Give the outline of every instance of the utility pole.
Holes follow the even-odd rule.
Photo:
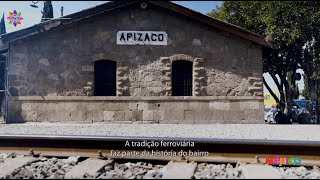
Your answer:
[[[62,5],[60,11],[61,9],[61,18],[63,15],[63,11],[64,9]]]

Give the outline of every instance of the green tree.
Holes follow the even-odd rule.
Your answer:
[[[53,9],[51,1],[44,1],[44,4],[43,11],[41,11],[42,13],[42,17],[41,22],[49,20],[51,20],[46,18],[51,18],[55,17],[53,15]]]
[[[4,57],[1,53],[0,56],[0,90],[5,90],[5,83],[4,85],[5,79],[5,64],[6,60],[5,55]],[[6,33],[6,29],[5,24],[4,13],[0,22],[0,35]],[[0,116],[2,116],[2,108],[4,96],[4,92],[1,91],[0,94]]]
[[[319,22],[319,11],[320,3],[313,1],[224,1],[222,6],[212,11],[208,15],[219,19],[239,26],[261,35],[266,36],[266,41],[275,43],[277,48],[274,50],[264,49],[263,54],[263,60],[264,72],[268,72],[273,79],[280,93],[280,99],[275,98],[277,102],[285,106],[284,102],[287,102],[288,113],[291,112],[293,102],[293,98],[298,96],[294,75],[298,68],[303,68],[307,75],[314,72],[317,63],[313,63],[316,57],[315,53],[311,54],[310,48],[305,48],[306,44],[310,43],[315,36],[319,34],[319,26],[312,23]],[[313,42],[313,48],[319,50],[317,46]],[[276,77],[277,74],[279,76],[280,82]],[[264,84],[269,87],[264,79]],[[308,66],[310,70],[309,70],[304,66]],[[309,86],[308,89],[314,88]],[[309,60],[306,56],[310,56]],[[317,30],[317,32],[310,33]]]
[[[4,78],[5,70],[5,55],[4,57],[1,53],[0,55],[0,90],[4,90],[4,82],[5,76]],[[6,33],[5,21],[4,16],[4,12],[1,20],[0,23],[0,35]],[[1,91],[0,97],[1,101],[3,98],[3,94]],[[1,103],[0,106],[1,108]]]
[[[0,23],[0,35],[3,34],[7,33],[6,32],[5,21],[4,16],[4,12],[1,20]]]

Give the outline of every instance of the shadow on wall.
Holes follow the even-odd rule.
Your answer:
[[[9,112],[8,118],[6,122],[7,124],[11,124],[24,123],[26,122],[21,115],[21,114],[20,112],[12,113]]]

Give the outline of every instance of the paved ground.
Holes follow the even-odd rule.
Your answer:
[[[271,124],[273,125],[263,124],[210,124],[188,125],[164,124],[84,124],[69,124],[47,123],[27,123],[23,124],[0,124],[0,134],[35,134],[58,135],[86,135],[109,136],[128,136],[151,137],[172,137],[195,138],[216,138],[239,139],[253,139],[276,140],[305,140],[320,141],[320,125],[279,125]]]

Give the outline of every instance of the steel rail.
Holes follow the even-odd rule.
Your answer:
[[[28,155],[31,148],[36,153],[41,153],[42,156],[72,156],[97,157],[99,150],[109,158],[118,159],[134,159],[157,160],[180,160],[204,162],[236,163],[239,161],[249,163],[265,163],[267,157],[298,157],[302,160],[300,165],[308,165],[306,166],[320,165],[320,141],[267,140],[255,139],[224,139],[202,138],[183,138],[161,137],[133,137],[119,136],[115,137],[111,136],[63,136],[57,135],[53,136],[49,135],[0,135],[0,153],[9,152],[14,152],[21,154]],[[188,146],[165,147],[161,146],[161,142],[181,142],[189,142]],[[160,146],[156,147],[149,147],[145,146],[139,147],[133,147],[131,142],[139,142],[140,146],[144,142],[154,143],[158,142]],[[181,150],[186,152],[199,153],[194,156],[188,154],[182,157],[178,154]],[[141,155],[142,153],[147,151],[151,154],[147,156]],[[208,152],[207,156],[200,155],[201,152]],[[125,147],[127,141],[132,145]],[[121,153],[126,154],[123,156],[116,153]],[[141,156],[134,155],[134,152],[139,154]],[[160,155],[155,153],[163,153]]]

